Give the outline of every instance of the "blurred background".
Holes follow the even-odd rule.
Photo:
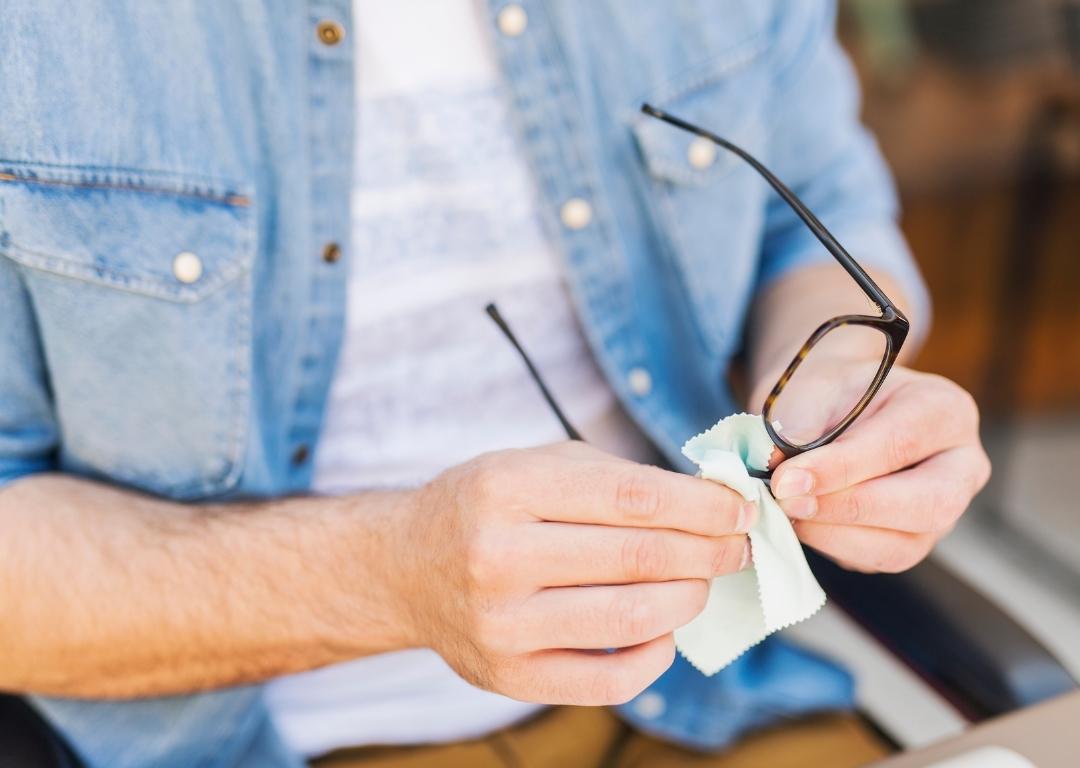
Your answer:
[[[953,378],[972,392],[982,406],[984,438],[994,464],[994,478],[956,530],[941,546],[936,559],[1001,604],[1080,678],[1080,0],[841,0],[841,36],[857,68],[865,92],[864,120],[875,132],[895,174],[904,206],[903,226],[933,294],[935,313],[933,328],[917,366]],[[906,692],[911,729],[893,736],[912,745],[961,728],[946,706],[919,704],[909,680],[885,680],[878,660],[861,660],[867,708],[886,710]],[[853,630],[835,615],[812,620],[807,639],[818,640]]]

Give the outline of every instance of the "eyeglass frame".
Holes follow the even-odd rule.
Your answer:
[[[771,440],[787,459],[833,442],[860,416],[879,391],[896,360],[910,329],[910,323],[903,313],[801,200],[782,182],[758,160],[740,147],[709,131],[644,102],[641,112],[706,139],[731,152],[745,161],[766,180],[859,286],[867,297],[881,312],[880,316],[853,314],[837,316],[823,323],[811,334],[776,382],[765,400],[762,411],[764,426]],[[886,350],[875,376],[865,393],[848,414],[818,439],[803,445],[791,444],[777,432],[770,417],[773,405],[795,372],[816,344],[831,331],[844,325],[857,325],[875,328],[886,337]],[[522,358],[531,376],[570,440],[582,440],[581,436],[564,414],[526,352],[494,304],[488,304],[485,310],[506,336]],[[748,469],[750,476],[765,480],[771,479],[772,470]]]
[[[800,199],[766,167],[746,150],[711,132],[644,102],[640,108],[643,113],[710,141],[740,157],[762,176],[858,285],[867,297],[881,312],[880,316],[853,314],[837,316],[820,325],[806,341],[773,386],[763,405],[762,416],[766,430],[773,442],[787,459],[828,444],[845,432],[875,397],[896,361],[910,328],[910,322],[898,307]],[[802,445],[793,444],[781,436],[773,426],[771,416],[773,405],[795,372],[816,344],[831,331],[844,325],[858,325],[874,328],[882,332],[886,339],[886,350],[875,376],[865,393],[848,414],[818,439]],[[771,479],[772,470],[750,470],[750,474],[761,479]]]

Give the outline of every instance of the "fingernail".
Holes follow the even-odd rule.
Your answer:
[[[772,489],[774,496],[778,499],[809,495],[813,489],[814,481],[814,475],[807,470],[792,468],[783,473],[778,482]]]
[[[758,510],[756,502],[744,502],[741,507],[737,517],[736,526],[736,532],[748,532],[753,526],[756,521]]]
[[[743,552],[739,569],[740,571],[746,569],[752,562],[752,551],[750,539],[748,537],[745,542]]]
[[[818,508],[818,504],[816,498],[812,496],[802,496],[782,500],[779,502],[782,509],[789,517],[793,517],[799,519],[808,519],[814,517]]]

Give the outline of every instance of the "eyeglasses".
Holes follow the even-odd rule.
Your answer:
[[[895,362],[910,328],[909,321],[892,301],[799,198],[758,160],[740,147],[702,128],[644,103],[641,108],[644,113],[708,140],[740,157],[768,182],[858,285],[867,297],[882,312],[879,316],[855,314],[837,316],[820,325],[806,341],[774,385],[763,406],[764,425],[770,437],[786,458],[826,445],[841,435],[867,407],[879,390]],[[813,370],[844,365],[846,381],[842,391],[823,391],[812,375]],[[846,365],[845,356],[856,350],[861,353],[861,361],[879,359],[876,366],[866,362]],[[753,476],[765,479],[771,478],[771,471],[750,470]]]
[[[765,429],[786,459],[832,442],[854,422],[876,395],[895,362],[909,331],[910,323],[900,310],[798,197],[753,156],[738,146],[706,130],[644,103],[641,108],[644,113],[708,140],[737,155],[757,171],[792,209],[881,312],[879,316],[855,314],[837,316],[820,325],[810,336],[781,375],[766,398],[762,411]],[[525,351],[493,303],[485,309],[519,353],[538,387],[570,439],[581,440],[580,435],[561,410]],[[815,368],[823,369],[845,366],[843,391],[823,391],[812,375]],[[761,479],[771,479],[771,470],[750,470],[750,474]],[[857,350],[859,355],[857,364],[849,353]]]

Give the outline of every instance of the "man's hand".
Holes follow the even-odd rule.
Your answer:
[[[705,606],[710,578],[744,568],[750,558],[746,532],[754,522],[755,506],[718,484],[622,460],[580,443],[564,443],[541,448],[490,453],[444,473],[419,492],[403,545],[407,565],[401,602],[409,606],[416,643],[434,648],[467,681],[521,700],[588,705],[615,704],[632,698],[665,671],[674,658],[673,630],[691,621]]]
[[[854,570],[897,572],[911,567],[924,558],[940,538],[949,531],[990,476],[990,464],[978,437],[978,410],[970,395],[950,380],[896,366],[869,407],[834,443],[782,462],[775,470],[771,487],[783,510],[792,518],[800,540]],[[842,392],[845,386],[868,381],[872,372],[853,375],[849,365],[876,366],[876,362],[837,364],[830,373],[817,368],[813,375],[820,380],[799,382],[841,402],[854,402]],[[776,376],[763,378],[753,402],[761,402]]]
[[[714,483],[618,459],[579,443],[542,448],[489,454],[450,470],[420,489],[216,504],[180,504],[66,475],[34,475],[0,489],[0,689],[74,698],[127,698],[170,695],[248,683],[378,653],[414,647],[433,647],[467,680],[517,698],[554,703],[605,704],[628,700],[664,671],[673,659],[672,631],[691,620],[705,605],[708,578],[743,566],[752,516],[735,493]]]

